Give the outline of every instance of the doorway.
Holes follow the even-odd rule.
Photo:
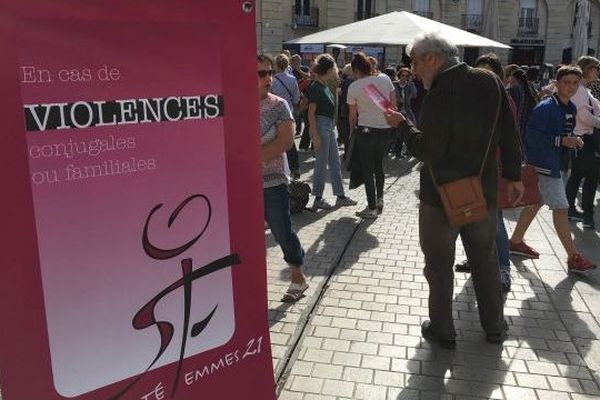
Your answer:
[[[545,47],[514,47],[510,54],[510,62],[519,65],[540,65],[543,63]]]

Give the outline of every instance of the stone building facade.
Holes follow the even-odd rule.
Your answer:
[[[497,12],[498,37],[492,39],[511,45],[514,49],[498,52],[503,61],[524,64],[558,63],[571,61],[572,34],[578,0],[256,0],[256,16],[257,40],[261,51],[275,53],[280,51],[284,41],[326,29],[393,11],[410,11],[447,24],[481,34],[484,24],[485,1],[494,1]],[[589,0],[591,4],[591,16],[588,30],[590,54],[599,54],[600,46],[600,0]],[[389,47],[386,52],[386,59],[391,62],[399,62],[400,50]],[[464,49],[464,59],[474,59],[482,49]]]

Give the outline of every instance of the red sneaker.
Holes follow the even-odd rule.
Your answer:
[[[510,240],[510,246],[509,250],[510,254],[516,255],[532,259],[538,259],[540,254],[524,242],[524,241],[517,243]]]
[[[593,264],[588,260],[579,254],[574,254],[569,258],[567,262],[568,268],[568,272],[573,274],[577,274],[585,276],[586,275],[597,268],[597,266]]]

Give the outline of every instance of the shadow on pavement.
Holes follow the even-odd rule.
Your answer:
[[[269,328],[271,328],[275,325],[282,319],[286,316],[287,310],[292,307],[293,303],[282,303],[275,308],[270,308],[268,311],[268,318]]]
[[[338,208],[335,207],[330,210],[322,210],[314,211],[308,208],[299,213],[291,215],[292,225],[293,230],[297,233],[305,227],[310,225],[316,222],[321,218],[328,214],[337,210]],[[268,249],[274,247],[278,245],[274,237],[269,229],[265,231],[265,235],[266,247]],[[311,207],[311,202],[314,198],[310,197],[307,207]],[[301,244],[305,245],[301,241]]]
[[[500,386],[504,381],[508,367],[502,359],[503,346],[487,343],[478,321],[464,321],[455,319],[457,334],[457,350],[446,350],[430,344],[422,338],[421,345],[422,349],[417,349],[414,356],[407,364],[408,368],[404,371],[407,377],[404,387],[395,400],[421,399],[436,400],[468,397],[487,398],[497,398],[500,394]],[[476,310],[476,304],[475,297],[471,294],[473,288],[470,276],[454,299],[454,304],[457,305],[459,299],[467,300],[468,310]],[[454,306],[454,314],[460,315],[462,307]]]
[[[585,313],[590,316],[590,322],[595,323],[592,315],[581,309],[581,303],[579,307],[574,306],[575,298],[580,296],[573,286],[578,282],[578,277],[566,276],[553,287],[544,282],[543,287],[551,303],[553,310],[546,310],[547,312],[556,311],[559,320],[549,320],[545,318],[538,321],[539,327],[525,328],[526,333],[518,338],[526,343],[528,348],[537,349],[536,353],[541,361],[552,362],[561,366],[561,375],[567,378],[573,392],[581,392],[582,388],[576,378],[593,379],[585,367],[597,370],[600,365],[600,361],[594,366],[585,364],[590,358],[588,353],[592,350],[593,343],[597,338],[581,315]],[[526,268],[521,260],[513,260],[517,272],[525,279],[531,279],[530,271]],[[522,301],[521,310],[532,310],[532,304],[540,304],[540,298],[537,294]],[[542,335],[550,345],[547,351],[540,349],[540,341]],[[534,332],[526,332],[532,328]],[[560,334],[566,331],[566,335]]]
[[[330,221],[325,226],[323,231],[306,251],[304,272],[308,276],[326,276],[332,273],[332,269],[344,269],[349,267],[357,261],[361,254],[375,248],[379,245],[377,238],[366,231],[366,228],[374,221],[364,221],[357,229],[365,231],[356,233],[350,247],[345,248],[353,235],[348,235],[347,241],[340,241],[340,235],[348,232],[348,225],[355,225],[359,222],[356,218],[348,217],[343,217],[339,219]],[[284,268],[281,272],[282,279],[287,279],[288,274],[288,268]]]
[[[379,241],[376,236],[368,232],[368,227],[376,221],[374,220],[363,220],[353,238],[351,243],[341,259],[338,267],[340,271],[351,267],[358,262],[363,254],[378,247],[379,245]],[[325,236],[324,247],[326,247],[327,239],[326,234]],[[329,240],[335,241],[334,237]]]

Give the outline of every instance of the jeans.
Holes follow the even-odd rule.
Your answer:
[[[498,258],[499,266],[500,270],[504,270],[510,273],[511,265],[510,267],[509,248],[509,239],[504,222],[503,218],[503,214],[501,210],[498,210],[497,220],[496,239],[496,246]]]
[[[315,165],[313,179],[313,194],[317,197],[322,197],[325,183],[325,175],[328,165],[330,173],[332,187],[334,195],[339,196],[344,196],[344,191],[343,187],[340,160],[337,143],[334,130],[334,122],[333,118],[318,115],[316,116],[317,124],[317,128],[321,141],[321,148],[315,152]]]
[[[376,209],[376,198],[383,198],[384,181],[383,160],[389,145],[391,130],[387,129],[379,129],[366,133],[363,132],[359,126],[355,131],[357,143],[357,147],[359,155],[369,209]]]
[[[429,314],[433,330],[439,337],[450,340],[456,337],[453,319],[452,306],[453,300],[455,247],[456,239],[460,234],[471,269],[471,274],[476,296],[481,324],[486,334],[497,334],[503,331],[504,318],[503,313],[503,305],[498,260],[494,243],[497,229],[497,213],[495,207],[490,207],[490,211],[484,220],[459,227],[452,227],[449,223],[444,210],[421,202],[419,209],[419,234],[421,248],[425,258],[424,274],[429,285]]]
[[[264,207],[265,219],[275,239],[279,244],[284,255],[284,259],[289,265],[299,267],[303,265],[304,255],[304,251],[295,232],[292,228],[290,215],[289,194],[287,186],[283,184],[278,186],[263,189],[264,198]]]
[[[574,157],[572,163],[572,170],[566,186],[566,193],[568,201],[570,207],[574,207],[576,198],[582,180],[584,179],[582,191],[582,206],[584,214],[590,217],[594,215],[594,200],[600,176],[600,160],[595,158],[595,148],[591,138],[585,138],[590,135],[584,135],[584,146],[582,150],[578,152],[577,157]]]

